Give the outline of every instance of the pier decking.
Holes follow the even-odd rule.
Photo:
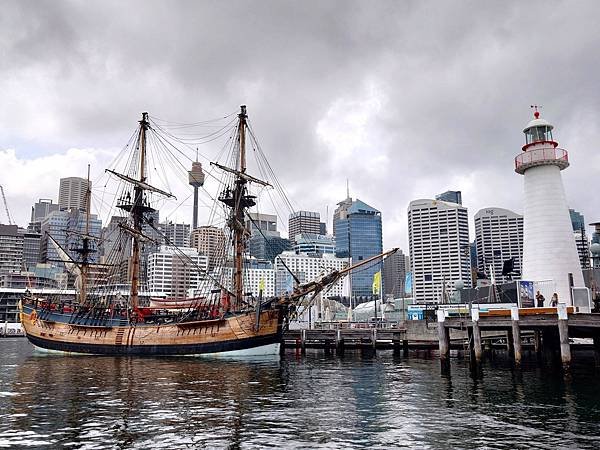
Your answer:
[[[481,333],[485,331],[499,331],[505,333],[509,352],[518,366],[522,361],[522,332],[534,332],[534,346],[537,353],[551,353],[559,349],[562,363],[567,368],[571,362],[571,347],[569,338],[593,338],[596,363],[600,366],[600,313],[575,313],[572,307],[561,304],[554,308],[520,308],[514,307],[509,310],[498,310],[487,312],[480,312],[477,308],[473,308],[470,317],[445,317],[444,310],[438,310],[438,330],[440,358],[445,361],[449,358],[450,350],[450,329],[466,330],[469,337],[468,342],[469,351],[476,362],[480,361],[482,357]]]

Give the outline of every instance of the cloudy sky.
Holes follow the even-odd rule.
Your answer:
[[[531,118],[530,104],[542,104],[541,115],[555,125],[555,136],[570,153],[571,167],[562,173],[570,206],[584,213],[587,222],[600,220],[600,202],[594,185],[600,169],[600,31],[598,2],[473,2],[194,1],[86,2],[5,0],[0,17],[0,177],[12,214],[20,225],[27,225],[31,204],[39,197],[57,197],[59,177],[84,175],[89,162],[95,180],[128,140],[142,111],[176,122],[194,122],[226,116],[245,103],[263,148],[296,208],[330,213],[345,196],[347,178],[352,195],[383,211],[384,247],[407,246],[406,205],[415,198],[429,198],[448,189],[461,190],[471,216],[483,207],[498,206],[522,212],[522,177],[513,172],[513,160],[523,144],[522,128]],[[169,215],[171,219],[189,221],[189,200]],[[223,142],[202,146],[199,151],[209,157],[218,151]]]

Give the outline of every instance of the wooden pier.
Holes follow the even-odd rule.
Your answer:
[[[573,308],[560,303],[558,307],[548,308],[519,308],[515,306],[509,310],[493,310],[484,312],[475,307],[471,311],[471,317],[446,317],[444,310],[438,310],[438,333],[440,357],[443,362],[448,360],[450,353],[450,330],[466,330],[468,334],[468,346],[469,352],[476,363],[480,362],[483,356],[482,341],[482,332],[493,331],[505,333],[508,351],[517,366],[522,363],[523,333],[533,334],[533,342],[536,353],[552,358],[554,353],[559,352],[563,367],[568,368],[572,360],[570,338],[592,338],[596,361],[596,365],[600,366],[600,313],[574,313]]]
[[[395,353],[400,353],[401,349],[406,353],[408,352],[408,342],[405,329],[393,328],[341,328],[337,329],[312,329],[290,330],[284,335],[284,343],[286,347],[294,347],[299,349],[304,353],[307,348],[324,348],[326,352],[334,350],[339,354],[343,354],[344,350],[348,348],[361,349],[368,349],[374,351],[378,349],[393,349]]]

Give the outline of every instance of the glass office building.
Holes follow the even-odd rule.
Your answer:
[[[358,199],[354,201],[350,198],[339,203],[333,218],[335,241],[335,253],[338,258],[351,258],[354,264],[382,252],[382,228],[381,213],[377,210]],[[382,269],[382,263],[375,263],[355,271],[352,275],[352,295],[359,300],[366,300],[371,299],[374,274]]]

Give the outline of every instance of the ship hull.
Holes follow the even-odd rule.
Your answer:
[[[282,318],[281,311],[274,309],[261,312],[259,326],[257,330],[255,312],[235,315],[221,319],[173,324],[153,325],[140,324],[128,326],[111,326],[85,325],[62,322],[60,318],[50,316],[43,320],[33,308],[22,307],[21,320],[28,339],[36,347],[52,353],[81,354],[94,355],[187,356],[213,355],[218,356],[237,355],[261,355],[276,351],[281,340]]]

